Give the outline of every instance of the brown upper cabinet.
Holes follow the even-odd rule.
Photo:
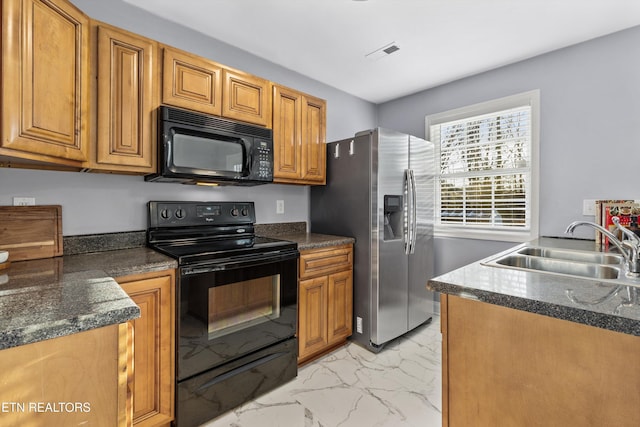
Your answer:
[[[89,18],[66,0],[2,0],[2,137],[0,141],[0,155],[18,159],[17,163],[43,162],[79,168],[88,159],[89,135],[88,115],[89,109]]]
[[[270,81],[240,71],[231,69],[215,62],[177,49],[166,46],[163,50],[163,90],[162,103],[205,113],[220,116],[271,128],[271,112]]]
[[[198,56],[169,47],[163,47],[163,72],[162,103],[218,116],[222,115],[222,85],[222,65]]]
[[[273,129],[274,151],[274,182],[319,185],[324,185],[326,181],[326,101],[283,86],[273,85]]]
[[[326,181],[326,101],[198,56],[89,18],[67,0],[2,0],[2,72],[0,166],[8,166],[141,174],[155,173],[157,166],[157,116],[159,103],[232,119],[273,129],[274,145],[274,183],[324,185]]]
[[[271,83],[266,80],[241,71],[225,68],[223,71],[223,92],[222,115],[229,118],[244,121],[271,128]]]
[[[92,22],[92,70],[97,74],[94,79],[97,83],[93,90],[97,105],[93,119],[96,124],[92,126],[96,134],[91,149],[91,159],[85,167],[93,170],[138,173],[153,173],[156,168],[156,115],[158,103],[158,44],[154,41],[103,23]]]

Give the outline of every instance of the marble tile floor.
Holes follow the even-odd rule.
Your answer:
[[[384,350],[376,355],[353,343],[347,345],[301,368],[296,379],[265,395],[203,425],[207,427],[421,427],[441,427],[441,339],[439,317],[435,316],[432,322],[419,327],[389,344]]]

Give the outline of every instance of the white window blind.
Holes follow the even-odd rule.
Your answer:
[[[441,231],[448,231],[459,236],[469,237],[469,231],[484,232],[479,238],[491,238],[497,234],[529,235],[532,231],[537,234],[537,216],[533,215],[535,179],[534,172],[538,170],[535,164],[533,137],[533,118],[534,108],[528,100],[523,106],[521,98],[511,100],[517,105],[496,109],[511,104],[502,100],[471,107],[464,111],[457,111],[453,114],[427,118],[429,139],[434,142],[439,160],[439,168],[436,203],[436,227]]]

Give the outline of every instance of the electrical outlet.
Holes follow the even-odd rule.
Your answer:
[[[362,334],[363,332],[363,324],[362,319],[361,317],[357,317],[356,320],[356,332]]]
[[[16,206],[31,206],[35,205],[35,198],[33,197],[13,197],[13,205]]]
[[[595,216],[595,200],[593,199],[587,199],[583,200],[583,212],[582,212],[584,216]]]
[[[276,200],[276,213],[279,214],[284,214],[285,210],[284,207],[284,200]]]

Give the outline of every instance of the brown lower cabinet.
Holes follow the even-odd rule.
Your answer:
[[[138,426],[169,426],[174,419],[175,339],[174,292],[175,270],[155,272],[121,277],[115,279],[135,303],[141,308],[141,317],[132,321],[134,333],[133,419],[133,425]]]
[[[441,325],[443,336],[443,427],[474,426],[640,426],[640,411],[637,406],[640,393],[640,337],[449,295],[442,295],[441,300]]]
[[[0,377],[0,426],[77,426],[81,425],[102,426],[106,425],[123,427],[131,425],[131,406],[128,391],[132,369],[131,362],[131,329],[129,324],[123,323],[103,327],[11,348],[0,351],[0,366],[2,370]]]
[[[298,364],[305,363],[345,343],[347,339],[352,333],[353,295],[353,248],[351,244],[317,249],[304,250],[300,251],[300,266],[298,322]]]

